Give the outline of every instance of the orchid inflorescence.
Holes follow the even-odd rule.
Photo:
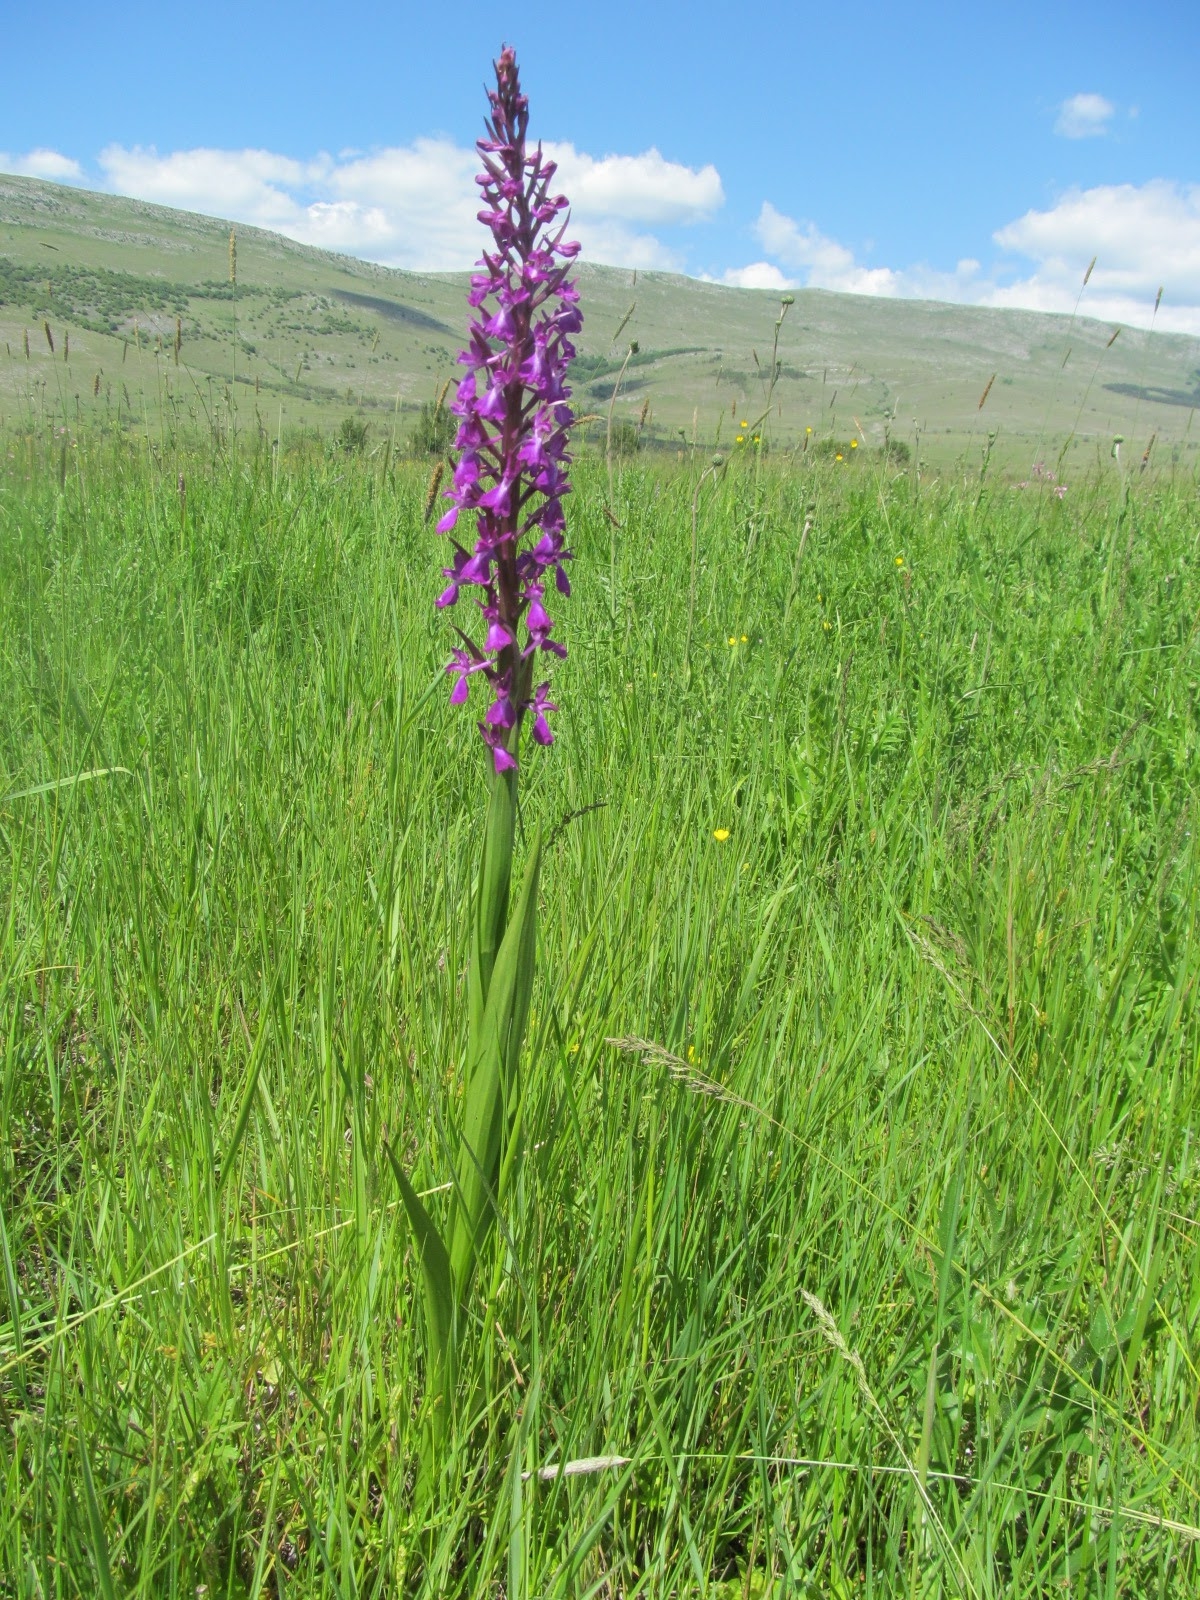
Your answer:
[[[554,710],[548,680],[532,687],[536,654],[567,655],[543,603],[549,578],[563,595],[570,594],[562,497],[567,493],[568,433],[572,418],[565,370],[575,352],[570,337],[582,326],[577,290],[566,275],[580,245],[565,240],[567,199],[548,192],[557,166],[538,149],[527,155],[528,100],[520,91],[516,54],[507,46],[495,63],[497,89],[489,92],[488,137],[477,141],[485,170],[476,178],[487,207],[478,214],[496,241],[472,276],[468,304],[480,314],[470,322],[470,347],[458,356],[466,371],[450,409],[460,420],[455,443],[460,453],[448,497],[453,507],[438,523],[438,532],[451,533],[462,511],[476,512],[476,539],[472,554],[456,541],[438,607],[454,605],[463,587],[475,587],[486,631],[482,646],[457,629],[464,646],[455,649],[446,670],[453,676],[452,704],[467,701],[471,676],[483,674],[493,698],[479,727],[498,774],[517,767],[516,746],[523,715],[532,712],[534,741],[553,742],[546,714]]]

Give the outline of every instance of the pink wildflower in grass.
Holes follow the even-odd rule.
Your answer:
[[[575,350],[570,338],[582,325],[577,289],[566,277],[579,245],[565,240],[567,199],[549,191],[557,167],[541,151],[527,152],[528,100],[521,92],[515,53],[506,46],[495,66],[497,88],[489,93],[488,136],[477,143],[484,169],[476,179],[484,204],[478,218],[491,230],[495,250],[484,253],[471,280],[468,303],[478,314],[469,323],[470,345],[458,358],[466,370],[450,409],[460,419],[456,440],[459,458],[447,496],[453,504],[437,528],[451,535],[462,512],[475,513],[475,540],[472,552],[456,541],[438,607],[455,605],[463,589],[474,589],[486,630],[481,644],[459,629],[464,648],[455,650],[446,670],[454,677],[453,704],[467,700],[470,676],[480,672],[491,687],[492,702],[479,726],[498,773],[516,767],[520,725],[526,710],[534,713],[534,739],[544,745],[554,740],[545,713],[555,710],[546,682],[533,691],[533,658],[539,651],[562,659],[567,648],[552,636],[554,624],[544,604],[548,579],[562,596],[570,593],[562,499],[567,493],[568,431],[573,419],[565,376]]]

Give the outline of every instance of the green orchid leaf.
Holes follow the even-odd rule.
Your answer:
[[[452,1388],[454,1369],[455,1307],[449,1262],[442,1238],[422,1201],[411,1184],[390,1145],[385,1141],[384,1150],[395,1175],[408,1219],[417,1243],[421,1262],[431,1381],[431,1396],[436,1406],[440,1401],[443,1413]]]
[[[493,775],[474,908],[468,982],[469,1028],[473,1040],[481,1028],[494,966],[505,931],[507,919],[515,825],[517,789],[515,772]]]
[[[514,909],[495,961],[482,1021],[470,1040],[466,1100],[460,1143],[455,1221],[451,1238],[450,1259],[454,1288],[459,1301],[465,1296],[481,1241],[486,1233],[498,1180],[506,1127],[517,1115],[516,1065],[531,998],[536,937],[537,888],[541,856],[541,835],[537,833]]]

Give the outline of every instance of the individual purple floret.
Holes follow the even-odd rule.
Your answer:
[[[557,166],[537,151],[527,154],[528,100],[521,92],[515,53],[506,46],[495,65],[497,88],[489,93],[488,137],[477,142],[484,170],[476,179],[485,205],[478,218],[492,230],[495,252],[483,252],[467,300],[478,314],[469,324],[470,347],[458,356],[466,370],[450,409],[460,419],[456,440],[459,458],[447,496],[453,505],[437,527],[449,535],[464,510],[476,513],[473,551],[456,542],[438,607],[455,605],[463,588],[475,591],[485,630],[480,644],[458,629],[464,648],[456,649],[446,670],[454,677],[453,704],[467,701],[471,674],[483,673],[493,698],[479,729],[498,772],[514,769],[522,717],[532,710],[535,741],[550,744],[548,682],[533,690],[533,657],[539,652],[566,657],[545,604],[550,576],[559,594],[570,594],[562,499],[569,491],[567,441],[572,418],[566,376],[581,318],[576,287],[566,276],[580,245],[565,241],[567,199],[548,191]]]

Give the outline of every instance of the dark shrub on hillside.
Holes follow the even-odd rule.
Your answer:
[[[343,419],[338,432],[338,443],[343,452],[349,455],[361,454],[366,445],[369,433],[368,425],[362,418],[349,414]]]
[[[443,457],[451,449],[456,431],[456,422],[440,401],[434,403],[424,402],[409,441],[410,454]]]

